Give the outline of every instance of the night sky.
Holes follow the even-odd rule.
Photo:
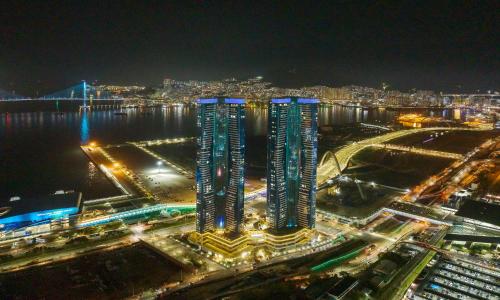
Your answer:
[[[500,78],[499,67],[499,1],[383,1],[348,1],[276,1],[259,4],[236,1],[94,1],[1,1],[0,6],[0,88],[30,95],[63,88],[84,79],[113,84],[159,85],[163,78],[209,80],[231,77],[246,78],[259,75],[279,86],[288,87],[321,84],[336,86],[352,84],[380,87],[382,81],[388,82],[394,89],[407,90],[413,88],[449,91],[466,91],[499,89]]]

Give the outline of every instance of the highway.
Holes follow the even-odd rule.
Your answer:
[[[380,144],[382,144],[395,139],[414,134],[429,131],[444,130],[448,131],[453,130],[471,131],[486,130],[479,128],[467,128],[445,127],[429,127],[427,128],[422,128],[403,130],[388,133],[370,138],[350,144],[341,148],[334,153],[330,151],[326,152],[318,165],[317,174],[317,184],[320,186],[330,179],[334,178],[340,174],[340,172],[347,168],[349,162],[352,157],[365,148]],[[338,167],[334,157],[334,156],[338,159]]]
[[[70,259],[96,251],[110,250],[120,248],[126,245],[130,245],[132,242],[129,236],[126,236],[96,244],[92,243],[88,244],[83,244],[76,247],[66,247],[59,251],[43,253],[33,256],[32,255],[2,263],[0,269],[0,273],[12,272],[35,266],[40,266],[50,264],[54,262]]]
[[[97,243],[85,243],[71,247],[66,247],[60,250],[54,252],[50,252],[33,255],[3,263],[0,267],[0,273],[17,271],[25,268],[50,264],[54,262],[75,258],[96,251],[111,250],[135,243],[142,237],[155,237],[159,235],[165,236],[194,230],[194,223],[182,223],[180,224],[164,228],[155,229],[142,233],[129,233],[124,236],[103,241]]]
[[[438,130],[479,130],[477,129],[451,128],[420,128],[393,132],[363,140],[343,147],[335,153],[338,162],[338,166],[334,158],[326,155],[318,167],[318,184],[324,184],[327,180],[338,176],[341,170],[347,168],[349,160],[358,152],[368,147],[385,147],[398,150],[405,147],[383,144],[388,141],[419,132]],[[413,223],[395,236],[389,237],[373,232],[359,230],[349,227],[350,230],[339,230],[340,224],[331,224],[330,222],[318,221],[318,229],[334,237],[342,231],[346,235],[353,236],[370,241],[377,246],[377,250],[367,255],[363,255],[351,261],[349,265],[335,269],[335,272],[344,271],[356,272],[362,270],[369,263],[373,262],[377,259],[380,252],[386,251],[395,243],[396,239],[419,229],[424,225]],[[111,221],[161,210],[195,209],[195,204],[159,204],[118,213],[80,222],[77,226],[80,227],[100,225]],[[134,182],[132,177],[107,154],[105,150],[99,149],[93,156],[98,156],[100,160],[106,160],[118,166],[108,169],[101,164],[101,170],[111,178],[115,178],[115,185],[119,186],[125,195],[138,194],[144,187],[138,185],[134,186],[130,181]],[[167,253],[175,249],[175,245],[161,240],[166,235],[194,230],[193,224],[183,224],[175,227],[160,229],[145,233],[141,238],[161,251]],[[404,207],[398,202],[385,211],[427,221],[433,223],[437,223],[434,219],[422,217],[429,215],[426,211],[420,212],[421,207],[405,203]],[[38,264],[44,264],[58,260],[71,258],[79,255],[96,246],[89,246],[77,250],[71,249],[57,253],[43,255],[43,260],[34,260]],[[321,247],[290,253],[285,257],[279,257],[274,260],[291,259],[324,250]],[[107,248],[113,248],[124,244],[128,244],[134,241],[129,236],[112,241],[106,242],[99,246]],[[2,271],[24,268],[29,261],[27,259],[3,266]],[[410,148],[412,152],[429,155],[443,155],[453,156],[458,154]],[[251,200],[266,193],[266,188],[261,188],[246,194],[244,200]],[[251,271],[251,266],[240,266],[240,272],[230,269],[222,274],[241,273],[244,267]],[[194,278],[180,286],[184,287],[195,282],[203,283],[205,279]],[[190,175],[187,170],[178,167],[177,171],[184,175]],[[154,154],[139,144],[135,146],[151,155]],[[206,281],[218,278],[223,274],[209,276]],[[216,264],[211,264],[212,270],[218,269]],[[81,148],[87,153],[93,151],[83,147]],[[449,224],[442,221],[437,224]],[[404,280],[410,275],[405,274]],[[126,185],[120,185],[124,180]],[[423,257],[429,252],[425,251]],[[401,293],[398,289],[395,293]]]
[[[436,157],[448,158],[450,159],[461,160],[465,158],[462,154],[454,153],[447,152],[421,148],[404,146],[399,145],[389,144],[385,143],[387,144],[374,144],[371,146],[375,147],[392,150],[402,151],[407,152]]]
[[[128,142],[128,144],[132,144],[137,146],[141,146],[145,147],[150,146],[154,146],[166,144],[174,144],[190,142],[196,141],[196,137],[181,137],[177,138],[161,139],[153,140],[149,140],[134,142]]]

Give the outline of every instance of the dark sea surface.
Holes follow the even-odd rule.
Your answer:
[[[84,155],[79,146],[95,140],[100,145],[161,138],[196,136],[196,109],[193,105],[184,107],[150,108],[146,110],[134,109],[122,109],[127,115],[115,115],[116,110],[108,110],[85,112],[67,112],[60,114],[49,112],[28,112],[10,113],[0,112],[0,201],[8,200],[12,196],[35,198],[53,193],[57,190],[74,190],[82,192],[86,200],[119,194],[114,187]],[[382,124],[393,122],[399,112],[382,109],[364,110],[360,108],[350,108],[338,106],[320,107],[319,116],[320,125],[337,125],[361,122]],[[265,137],[267,130],[267,109],[246,109],[246,134],[248,138],[247,149],[248,153],[255,153],[265,150]],[[448,119],[453,117],[453,111],[448,110],[428,111],[418,111],[427,115],[441,115]]]

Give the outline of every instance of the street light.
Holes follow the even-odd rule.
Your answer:
[[[160,167],[162,166],[163,162],[161,161],[157,161],[157,168],[158,166],[157,173],[161,172],[160,171]]]

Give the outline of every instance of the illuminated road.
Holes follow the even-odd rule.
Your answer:
[[[422,128],[396,131],[370,138],[357,142],[355,142],[342,148],[334,153],[329,151],[325,153],[322,159],[318,165],[317,176],[317,180],[318,186],[322,185],[328,180],[334,178],[340,174],[340,172],[347,168],[349,162],[352,157],[365,148],[384,143],[395,139],[414,134],[429,131],[444,130],[448,131],[453,130],[464,130],[475,131],[486,130],[479,128],[464,128],[442,127],[430,127],[428,128]],[[337,158],[338,166],[335,160],[335,156]]]
[[[35,266],[39,266],[51,264],[57,261],[71,259],[86,254],[90,253],[90,251],[99,251],[115,249],[131,244],[130,238],[127,236],[116,239],[109,240],[97,245],[93,244],[87,245],[83,244],[76,248],[63,248],[62,250],[55,252],[41,253],[35,256],[30,256],[2,263],[0,269],[0,273],[11,272],[16,271]]]
[[[72,247],[64,248],[59,251],[53,252],[41,253],[38,255],[22,258],[2,263],[0,267],[0,273],[6,272],[10,272],[30,267],[52,264],[53,262],[75,258],[90,253],[90,251],[99,251],[115,249],[138,242],[136,235],[140,235],[141,238],[164,236],[192,231],[194,230],[194,223],[182,223],[182,224],[171,226],[171,227],[155,229],[139,234],[128,234],[122,237],[101,242],[97,244],[82,244],[77,247]]]
[[[135,216],[154,212],[164,210],[171,211],[187,209],[195,210],[195,204],[167,204],[158,204],[152,206],[130,210],[113,214],[107,215],[103,217],[87,220],[81,222],[76,226],[83,227],[101,225],[112,221],[117,220],[128,218]]]
[[[160,139],[154,140],[150,140],[135,142],[129,142],[129,144],[132,144],[138,146],[143,146],[145,147],[150,146],[154,146],[166,144],[176,144],[190,142],[196,141],[196,137],[178,137],[180,138]]]
[[[391,144],[374,144],[371,146],[375,147],[392,150],[402,151],[407,152],[430,156],[446,158],[458,160],[461,160],[465,158],[462,154],[446,152],[442,151],[426,149],[413,147],[404,146]]]
[[[432,224],[441,225],[445,225],[449,226],[453,225],[454,218],[446,219],[447,215],[442,214],[438,211],[428,207],[418,206],[414,203],[402,202],[396,202],[391,203],[388,207],[384,207],[383,211],[409,218],[427,222]]]
[[[351,274],[356,274],[363,271],[370,265],[374,263],[378,260],[381,253],[389,252],[397,245],[399,241],[404,240],[410,235],[420,231],[425,230],[426,226],[425,225],[413,222],[408,222],[401,230],[401,231],[385,235],[371,231],[366,230],[354,230],[359,232],[353,235],[375,246],[373,250],[369,251],[365,251],[355,258],[348,262],[334,268],[326,273],[330,275],[339,274],[342,272],[347,272]],[[372,231],[375,226],[370,226],[370,230]]]
[[[388,127],[372,124],[366,123],[360,123],[360,126],[369,128],[373,128],[382,130],[391,131],[392,129]]]

